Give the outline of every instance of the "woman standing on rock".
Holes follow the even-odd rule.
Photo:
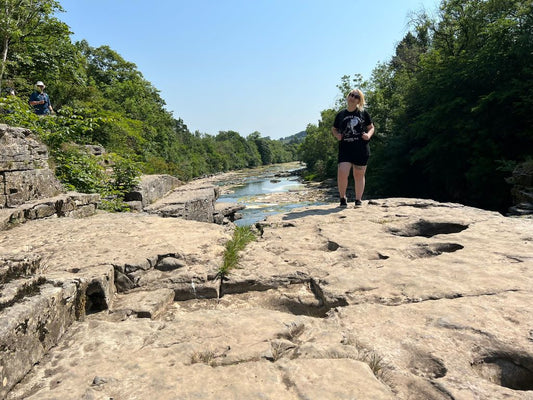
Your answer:
[[[369,143],[370,139],[374,133],[374,125],[368,112],[364,110],[365,100],[362,91],[358,89],[354,89],[347,95],[347,108],[341,111],[336,115],[332,132],[333,136],[337,139],[339,144],[338,157],[338,176],[337,176],[341,207],[347,207],[346,191],[348,184],[348,178],[352,168],[355,184],[355,207],[362,206],[362,198],[365,186],[365,175],[367,164],[370,154]]]

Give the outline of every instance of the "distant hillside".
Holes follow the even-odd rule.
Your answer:
[[[301,143],[304,139],[306,137],[307,133],[306,131],[302,131],[292,135],[284,138],[278,139],[283,143]]]

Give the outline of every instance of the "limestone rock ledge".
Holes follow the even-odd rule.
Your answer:
[[[175,188],[184,184],[177,178],[170,175],[162,174],[157,175],[143,175],[140,177],[140,181],[137,187],[131,192],[127,193],[124,200],[128,203],[138,203],[138,209],[141,210],[145,207],[164,197]]]
[[[94,214],[99,200],[99,196],[92,194],[67,193],[48,165],[48,151],[45,145],[27,129],[8,126],[0,123],[0,230],[5,230],[29,220],[58,216],[82,217]]]
[[[233,222],[240,217],[239,211],[246,207],[241,204],[216,202],[220,193],[217,186],[206,183],[199,183],[194,181],[190,183],[184,183],[169,175],[142,175],[140,183],[136,189],[126,195],[125,200],[133,211],[143,211],[165,217],[172,217],[205,222],[213,222],[219,224],[227,224]]]
[[[0,313],[0,321],[9,321],[11,336],[0,336],[0,368],[3,396],[8,399],[196,398],[201,399],[398,399],[402,400],[503,399],[533,399],[533,222],[454,204],[412,199],[385,199],[368,202],[361,208],[340,209],[333,205],[301,208],[285,215],[273,216],[257,225],[261,236],[241,253],[240,265],[221,280],[216,273],[222,262],[225,243],[232,237],[230,226],[142,214],[99,214],[80,220],[66,218],[33,221],[0,233],[0,254],[10,261],[2,285],[7,306]],[[47,296],[63,307],[52,320],[67,321],[61,329],[13,312]],[[15,294],[16,281],[35,282],[43,288],[40,294],[32,290],[25,299]],[[52,297],[48,290],[76,288],[67,295]],[[26,373],[20,372],[14,360],[24,360]],[[39,357],[39,364],[27,369]],[[34,339],[25,338],[32,331]]]
[[[215,202],[219,195],[218,187],[211,185],[198,185],[190,184],[176,188],[166,196],[158,200],[152,204],[144,208],[144,211],[164,217],[182,218],[188,220],[192,220],[208,222],[214,222],[215,208]]]
[[[81,217],[95,214],[99,199],[95,195],[71,193],[66,194],[64,189],[48,165],[48,149],[30,130],[0,124],[0,231],[29,220],[57,216],[68,216]],[[177,217],[185,219],[226,224],[235,220],[237,211],[243,207],[214,207],[219,194],[218,186],[194,182],[187,185],[171,175],[143,175],[137,188],[126,195],[125,200],[133,211],[144,211],[166,217]],[[99,146],[85,146],[94,154],[101,154],[105,150]]]
[[[48,166],[48,150],[28,129],[11,127],[0,123],[0,209],[6,207],[15,207],[28,201],[43,198],[56,196],[65,190],[57,180]]]
[[[92,215],[96,212],[98,203],[101,197],[97,194],[85,194],[74,192],[69,192],[53,197],[29,201],[15,208],[8,208],[0,209],[0,230],[6,230],[28,221],[33,220],[50,217],[65,217],[82,218]]]

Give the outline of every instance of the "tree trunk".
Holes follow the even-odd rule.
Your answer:
[[[5,38],[4,41],[3,45],[3,49],[2,60],[0,70],[0,96],[2,95],[3,79],[4,73],[6,68],[9,42],[8,38]]]

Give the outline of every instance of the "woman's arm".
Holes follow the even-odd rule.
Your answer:
[[[339,141],[342,140],[342,133],[341,135],[335,127],[332,128],[332,133],[335,138]]]
[[[371,123],[371,124],[367,126],[367,132],[363,133],[362,135],[362,139],[368,141],[373,136],[375,129],[373,123]]]

